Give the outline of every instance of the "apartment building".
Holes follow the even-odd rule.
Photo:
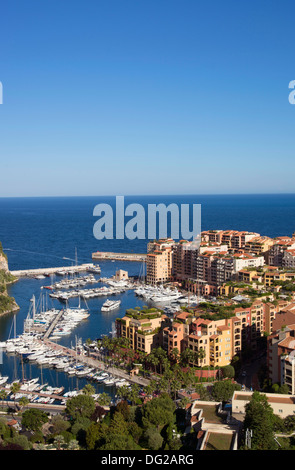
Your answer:
[[[184,312],[182,314],[176,315],[175,319],[172,320],[170,325],[164,328],[162,334],[162,341],[163,347],[167,352],[169,357],[173,354],[173,350],[178,349],[179,354],[185,350],[187,346],[187,338],[189,334],[189,324],[186,317],[188,314]],[[182,315],[182,319],[178,316]]]
[[[275,244],[274,240],[269,237],[265,236],[256,236],[246,242],[244,247],[244,251],[257,256],[263,255],[265,259],[266,263],[270,262],[269,261],[268,258],[270,249]]]
[[[286,281],[286,273],[275,270],[270,270],[272,271],[267,271],[263,273],[263,282],[266,287],[269,287],[273,285],[275,281]]]
[[[189,243],[181,242],[174,248],[173,257],[173,266],[172,270],[173,278],[178,281],[184,281],[188,280],[197,286],[197,288],[204,296],[208,292],[215,295],[217,291],[216,286],[220,286],[230,280],[237,279],[238,272],[246,267],[249,268],[262,267],[265,261],[263,256],[254,256],[248,253],[242,252],[230,254],[227,250],[227,245],[220,245],[216,252],[215,243],[208,247],[203,243],[199,250],[192,249]],[[225,251],[220,250],[225,246]]]
[[[234,272],[236,273],[245,268],[255,268],[264,266],[265,262],[265,260],[263,256],[255,256],[251,255],[248,253],[243,252],[241,253],[235,254],[233,255],[234,263]]]
[[[253,351],[257,349],[258,342],[265,332],[266,325],[269,325],[270,321],[266,321],[266,315],[270,318],[270,313],[265,314],[264,304],[262,301],[258,300],[253,302],[251,306],[247,308],[243,308],[239,307],[234,310],[234,316],[227,320],[231,330],[232,348],[232,356],[239,354],[248,347]]]
[[[175,244],[174,240],[170,239],[165,239],[163,240],[154,241],[148,243],[148,249],[146,267],[146,275],[147,283],[152,285],[161,284],[168,281],[171,281],[172,277],[172,264],[173,248]]]
[[[267,362],[270,380],[274,383],[284,384],[288,385],[290,394],[295,394],[295,323],[282,327],[268,338],[267,346]],[[293,319],[295,322],[295,315],[293,315]]]
[[[195,261],[193,267],[192,277],[199,282],[204,283],[215,285],[220,285],[224,283],[228,280],[231,280],[235,272],[234,269],[234,259],[225,252],[219,252],[218,254],[209,252],[205,252],[196,256]]]
[[[231,358],[231,335],[230,328],[226,323],[225,319],[214,321],[199,318],[191,323],[191,332],[187,339],[187,347],[194,352],[200,355],[196,365],[204,367],[204,366],[221,367],[230,364]],[[199,354],[202,350],[202,355]]]
[[[295,250],[294,248],[292,249],[289,248],[283,252],[282,259],[282,266],[286,268],[295,268]]]
[[[294,238],[286,237],[278,237],[274,239],[274,244],[270,247],[269,251],[268,260],[269,265],[274,266],[285,266],[285,252],[290,250],[294,252],[295,248],[295,240]],[[287,259],[288,261],[288,257],[287,255]],[[294,266],[295,268],[295,263]]]
[[[243,282],[248,284],[257,283],[262,283],[263,281],[263,277],[261,273],[258,274],[258,272],[256,270],[242,269],[238,271],[238,280],[239,282]]]
[[[258,233],[245,231],[227,230],[210,230],[202,232],[202,240],[206,242],[214,243],[223,244],[227,245],[229,249],[233,251],[243,249],[245,246],[245,244],[255,238],[260,236]]]
[[[155,312],[147,318],[146,315],[142,315],[140,314],[132,316],[125,315],[122,319],[117,318],[115,324],[117,337],[126,338],[129,342],[130,348],[150,354],[151,350],[156,347],[162,346],[162,339],[161,330],[166,325],[167,317],[159,312]]]
[[[196,256],[196,249],[192,250],[192,242],[184,240],[180,240],[179,243],[175,244],[173,249],[172,258],[172,275],[174,280],[183,281],[192,277],[192,269],[194,257]]]

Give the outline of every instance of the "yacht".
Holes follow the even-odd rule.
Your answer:
[[[76,371],[76,376],[79,377],[85,376],[93,371],[93,368],[89,368],[85,367],[84,369],[84,367],[82,368],[81,369]]]
[[[7,381],[9,377],[8,376],[4,376],[0,375],[0,385],[4,385]]]
[[[123,385],[128,385],[128,383],[126,379],[122,378],[123,379],[116,380],[115,385],[118,387],[125,386]]]
[[[95,377],[94,377],[97,382],[101,383],[105,382],[103,381],[110,377],[108,373],[104,372],[101,373]]]
[[[115,385],[115,383],[116,379],[111,376],[109,377],[107,377],[103,382],[104,385],[108,386]]]
[[[101,310],[102,311],[108,311],[113,310],[119,307],[121,303],[121,301],[120,300],[114,301],[110,301],[112,300],[107,299],[105,303],[102,305]]]

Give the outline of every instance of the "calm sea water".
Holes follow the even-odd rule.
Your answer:
[[[100,203],[108,203],[115,209],[115,197],[65,197],[61,198],[0,198],[0,240],[7,255],[10,270],[70,265],[74,263],[76,249],[79,263],[92,262],[91,255],[93,251],[146,252],[147,240],[95,240],[93,233],[93,226],[97,218],[93,216],[93,208]],[[160,196],[125,197],[125,206],[131,203],[138,203],[143,205],[147,211],[148,204],[201,204],[202,212],[202,230],[213,229],[230,229],[254,231],[272,237],[283,235],[291,236],[295,229],[295,194],[285,195]],[[109,333],[116,317],[123,316],[127,308],[143,305],[142,301],[135,296],[131,290],[119,297],[122,301],[119,311],[101,314],[100,308],[105,299],[93,299],[88,302],[91,316],[78,326],[70,337],[64,338],[59,343],[67,345],[73,344],[76,336],[85,340],[89,337],[93,339]],[[21,309],[16,316],[16,325],[17,333],[21,333],[33,293],[39,299],[42,285],[50,284],[50,280],[23,279],[9,287],[9,292],[16,300]],[[77,379],[69,378],[61,372],[45,368],[41,371],[37,366],[25,365],[25,375],[31,377],[42,376],[43,380],[54,385],[63,385],[68,389],[77,388]],[[103,276],[110,277],[118,269],[126,269],[131,276],[140,274],[141,263],[100,261]],[[21,373],[19,361],[15,357],[4,354],[0,372],[13,378]],[[0,318],[0,340],[6,340],[11,330],[14,315],[10,314]],[[49,300],[53,306],[60,307],[59,302]],[[70,305],[77,305],[77,300],[71,299]],[[85,379],[79,379],[79,387],[83,385]],[[104,386],[97,386],[98,390],[102,390]]]

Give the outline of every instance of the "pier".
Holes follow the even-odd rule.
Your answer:
[[[43,339],[47,339],[50,335],[55,327],[59,321],[63,314],[63,310],[62,309],[54,319],[50,326],[49,327],[46,331],[43,337]]]
[[[147,254],[137,253],[127,253],[105,252],[101,252],[97,251],[97,252],[92,253],[92,259],[97,260],[110,260],[139,262],[146,261],[147,257]]]
[[[112,366],[108,366],[100,359],[98,353],[97,355],[93,354],[90,356],[79,354],[74,350],[58,344],[54,342],[47,339],[42,339],[44,340],[40,340],[40,345],[42,342],[50,348],[59,351],[75,360],[75,359],[87,366],[92,367],[100,371],[106,371],[113,375],[117,377],[122,378],[129,382],[137,384],[141,386],[147,386],[150,382],[150,380],[134,375],[135,376],[131,376],[124,371],[119,369]]]
[[[50,275],[59,273],[64,275],[68,273],[84,272],[96,266],[92,263],[88,263],[86,264],[64,267],[42,268],[10,271],[11,274],[16,277],[32,277],[42,275]]]

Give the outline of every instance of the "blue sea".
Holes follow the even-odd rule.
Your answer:
[[[97,240],[93,233],[93,227],[97,217],[93,216],[94,207],[98,204],[103,203],[111,205],[115,211],[116,197],[93,197],[20,198],[0,198],[0,240],[7,255],[10,270],[74,265],[76,252],[79,263],[92,262],[92,253],[96,251],[108,251],[145,253],[148,240],[109,239]],[[295,229],[295,194],[278,195],[204,195],[166,196],[125,196],[125,207],[132,203],[141,204],[148,213],[148,204],[197,204],[201,204],[201,214],[202,230],[215,229],[225,229],[248,230],[272,237],[287,235],[291,236]],[[72,336],[63,339],[60,343],[67,345],[74,344],[75,335],[85,341],[88,337],[93,339],[110,332],[113,323],[118,316],[123,316],[127,308],[143,305],[142,301],[134,295],[133,291],[129,291],[120,296],[122,302],[119,311],[101,314],[100,308],[105,299],[93,299],[88,302],[91,316],[75,329]],[[17,333],[22,333],[23,323],[27,315],[32,295],[39,299],[42,291],[41,287],[52,282],[48,277],[43,280],[29,279],[22,279],[8,288],[9,294],[13,296],[20,307],[20,311],[16,315],[16,323]],[[69,378],[62,373],[51,369],[40,370],[37,366],[27,364],[24,371],[27,377],[34,377],[42,375],[42,380],[53,385],[64,385],[66,389],[81,388],[86,380]],[[100,261],[101,276],[109,277],[115,273],[117,269],[126,269],[131,276],[139,275],[142,268],[141,263]],[[3,362],[0,366],[0,373],[13,379],[21,374],[21,367],[17,358],[3,354]],[[0,341],[7,339],[11,331],[14,313],[0,317]],[[70,305],[77,305],[77,300],[71,299]],[[60,307],[59,301],[55,300],[53,306]],[[102,392],[103,386],[99,385],[97,390]],[[115,393],[108,388],[108,392]]]

